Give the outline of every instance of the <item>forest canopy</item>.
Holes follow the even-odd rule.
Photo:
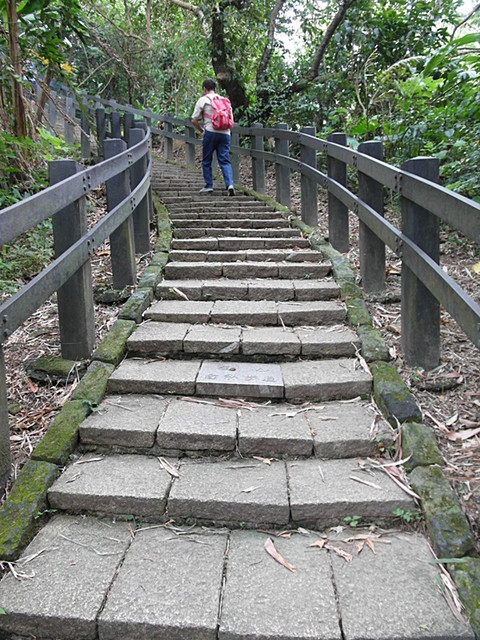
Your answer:
[[[10,168],[0,165],[0,193],[6,193],[23,180],[34,149],[44,148],[47,138],[42,130],[46,102],[57,83],[66,83],[76,92],[82,91],[154,111],[189,117],[204,77],[214,77],[233,103],[236,121],[243,124],[259,122],[269,126],[282,121],[295,128],[314,124],[322,138],[334,131],[345,131],[352,146],[366,139],[383,140],[386,159],[397,164],[414,155],[439,156],[443,183],[467,196],[480,199],[480,95],[478,78],[480,71],[480,3],[466,8],[461,0],[20,0],[0,0],[0,157],[13,159]],[[29,99],[35,90],[37,101]]]

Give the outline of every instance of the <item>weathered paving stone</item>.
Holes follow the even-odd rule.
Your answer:
[[[206,238],[176,239],[172,239],[171,248],[175,250],[216,250],[218,247],[218,240],[215,238],[210,237]]]
[[[0,584],[0,602],[5,614],[0,616],[0,635],[4,632],[38,638],[54,638],[58,640],[92,640],[96,638],[96,620],[112,580],[131,539],[126,523],[116,523],[89,518],[65,516],[55,516],[41,531],[25,551],[23,558],[33,557],[24,565],[19,561],[17,571],[32,575],[31,579],[17,580],[10,573]]]
[[[257,354],[266,355],[299,355],[301,347],[299,337],[292,331],[287,330],[281,327],[259,327],[250,329],[243,329],[242,336],[242,353],[245,355],[253,355]]]
[[[124,562],[110,592],[104,609],[99,618],[99,640],[116,640],[120,639],[137,640],[215,640],[227,535],[225,531],[211,532],[192,530],[186,535],[176,536],[167,529],[152,529],[138,532],[127,554]]]
[[[380,446],[385,449],[393,445],[393,431],[389,424],[382,418],[377,421],[376,413],[371,406],[366,403],[338,403],[332,402],[323,405],[315,409],[304,413],[304,417],[308,422],[313,432],[315,453],[318,458],[331,459],[373,455],[378,452]]]
[[[165,279],[198,278],[217,278],[222,276],[222,263],[207,263],[187,262],[179,262],[175,263],[171,262],[165,266]]]
[[[285,386],[285,398],[292,401],[315,400],[321,401],[353,398],[357,396],[364,396],[371,392],[371,376],[361,369],[357,368],[358,364],[355,359],[348,359],[282,363],[281,367]]]
[[[287,462],[292,519],[299,524],[321,528],[333,522],[341,522],[345,516],[357,515],[367,520],[379,518],[392,519],[394,509],[415,510],[414,501],[384,473],[380,471],[369,473],[362,471],[354,460],[350,459],[343,460],[302,460]]]
[[[269,324],[273,325],[277,324],[277,315],[276,304],[272,301],[225,301],[221,300],[214,303],[211,313],[211,321],[218,323],[225,323],[250,325]]]
[[[333,301],[306,301],[304,302],[296,301],[294,302],[279,302],[277,306],[279,315],[285,324],[294,325],[316,325],[335,324],[345,321],[345,310],[341,305]]]
[[[332,552],[333,570],[345,640],[356,640],[360,638],[392,638],[404,640],[449,640],[458,639],[473,640],[474,635],[469,627],[457,620],[438,586],[441,581],[438,568],[424,538],[418,534],[397,534],[383,538],[384,544],[375,543],[375,555],[365,550],[348,563]]]
[[[314,301],[340,297],[340,287],[333,281],[299,280],[293,280],[295,296],[295,300],[300,301]]]
[[[201,300],[201,297],[203,280],[171,280],[167,281],[163,281],[157,286],[155,296],[160,299],[177,299],[175,300],[186,299],[182,296],[186,296],[190,300]]]
[[[327,554],[321,554],[308,546],[319,536],[294,536],[290,539],[274,538],[275,549],[297,570],[289,571],[274,560],[265,550],[266,535],[251,531],[232,531],[227,560],[226,582],[219,631],[219,640],[242,640],[246,639],[279,640],[338,640],[342,638],[338,618],[329,560]]]
[[[194,325],[190,330],[184,341],[183,346],[185,353],[216,354],[235,354],[240,353],[241,329],[237,327],[227,328],[210,325]]]
[[[161,449],[228,451],[233,451],[236,443],[237,423],[236,410],[226,407],[216,406],[213,401],[206,404],[177,399],[173,399],[161,421],[157,433],[157,443]]]
[[[243,396],[253,398],[282,398],[284,394],[284,387],[280,365],[276,364],[231,362],[229,363],[206,361],[201,366],[197,379],[196,390],[198,395]]]
[[[137,354],[150,354],[157,353],[162,354],[183,350],[183,342],[191,325],[185,323],[159,322],[147,322],[137,327],[126,343],[130,352]]]
[[[217,521],[237,524],[243,523],[258,526],[262,524],[272,524],[285,525],[289,519],[289,509],[285,468],[284,463],[277,461],[269,465],[253,460],[245,459],[241,461],[213,462],[204,462],[188,461],[182,462],[179,472],[180,476],[173,484],[168,503],[168,515],[173,518],[191,518],[203,521]]]
[[[166,498],[171,482],[171,477],[156,458],[150,456],[130,455],[97,456],[88,454],[66,469],[62,475],[49,490],[48,496],[51,508],[75,511],[103,512],[126,515],[131,514],[143,516],[162,516],[165,508]],[[177,460],[171,460],[170,464],[175,465]]]
[[[312,456],[313,448],[312,436],[309,425],[302,412],[292,405],[284,404],[276,404],[262,408],[258,407],[253,410],[242,410],[239,417],[239,450],[241,455],[253,455],[278,457],[285,456]]]
[[[207,300],[209,299],[216,300],[242,300],[248,298],[248,285],[247,281],[237,281],[225,279],[205,281],[202,287],[202,297]]]
[[[278,277],[278,267],[276,263],[268,262],[245,262],[241,263],[227,263],[223,265],[222,276],[229,278],[255,278],[259,277],[276,278]]]
[[[151,319],[159,322],[204,323],[209,321],[211,312],[213,306],[213,302],[203,301],[169,300],[163,300],[153,304],[150,308],[144,315],[145,319]]]
[[[154,446],[157,427],[168,403],[165,399],[155,396],[137,395],[129,394],[124,396],[110,396],[103,400],[97,411],[89,416],[80,426],[80,439],[83,444],[93,444],[103,446],[117,446],[129,448],[150,448]]]
[[[126,359],[108,379],[108,393],[144,393],[193,394],[195,390],[195,384],[201,361],[196,360],[184,361],[168,360],[151,362],[138,359]]]
[[[330,270],[330,266],[326,264],[316,264],[312,262],[302,263],[295,263],[279,263],[279,272],[278,277],[283,278],[322,278],[328,275]]]
[[[252,280],[248,282],[248,296],[250,300],[267,300],[278,301],[276,300],[288,301],[294,299],[294,289],[292,281],[283,280],[259,279],[257,280]]]
[[[218,248],[221,250],[233,250],[256,249],[262,249],[265,245],[265,238],[248,238],[226,237],[218,237]]]
[[[301,355],[308,357],[337,357],[354,356],[356,351],[360,343],[357,335],[352,331],[345,327],[331,328],[319,327],[310,327],[306,328],[299,328],[294,331],[299,338],[301,343]]]

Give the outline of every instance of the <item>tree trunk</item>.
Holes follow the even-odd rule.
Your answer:
[[[14,127],[15,135],[20,138],[25,138],[27,134],[27,128],[22,83],[16,78],[22,78],[23,73],[18,32],[18,18],[16,6],[16,0],[6,0],[9,42],[9,52],[13,70],[12,79],[12,91],[14,114]]]

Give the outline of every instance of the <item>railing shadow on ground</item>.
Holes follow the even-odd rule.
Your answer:
[[[480,205],[438,185],[438,160],[431,158],[413,158],[399,168],[383,163],[382,143],[376,141],[361,143],[356,151],[347,147],[345,134],[337,133],[324,140],[318,138],[312,126],[293,132],[283,123],[269,129],[256,123],[250,127],[235,126],[232,132],[231,156],[235,183],[239,181],[240,156],[251,157],[253,190],[265,194],[265,165],[270,162],[275,168],[276,201],[288,208],[291,204],[290,180],[292,172],[301,175],[301,221],[313,229],[318,224],[318,186],[328,191],[328,234],[331,245],[342,254],[349,250],[349,211],[358,216],[360,267],[363,289],[368,293],[381,291],[385,288],[386,246],[402,260],[401,330],[404,355],[408,364],[430,370],[440,362],[440,305],[445,308],[476,347],[480,347],[480,307],[439,265],[439,228],[442,221],[474,242],[480,242]],[[75,359],[87,358],[93,350],[93,309],[89,260],[104,239],[110,236],[114,289],[135,283],[135,251],[148,251],[148,222],[152,213],[150,187],[150,131],[162,141],[165,159],[173,159],[174,140],[185,146],[185,164],[195,166],[196,148],[201,144],[190,121],[137,109],[95,96],[84,95],[79,103],[66,101],[68,137],[72,121],[79,125],[82,157],[91,160],[91,126],[95,129],[98,148],[106,160],[82,172],[72,160],[55,163],[51,168],[51,188],[0,212],[0,245],[9,242],[21,233],[53,215],[56,258],[52,264],[0,307],[3,326],[0,341],[0,484],[9,474],[7,394],[2,344],[49,296],[58,291],[59,321],[63,356]],[[87,233],[83,210],[85,194],[103,182],[107,184],[108,215],[93,229]],[[398,197],[402,228],[397,228],[384,217],[385,190]]]

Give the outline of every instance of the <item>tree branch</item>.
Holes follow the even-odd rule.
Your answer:
[[[197,17],[202,30],[205,37],[209,37],[208,25],[206,21],[205,16],[203,12],[200,8],[195,5],[190,3],[183,0],[169,0],[174,4],[193,13]]]
[[[270,16],[267,33],[267,42],[264,49],[257,69],[256,78],[257,85],[261,84],[265,73],[271,58],[274,42],[274,38],[277,18],[284,5],[287,0],[277,0]]]
[[[463,25],[467,23],[474,14],[480,10],[480,4],[479,2],[472,10],[460,23],[456,25],[453,31],[451,36],[451,40],[453,40],[458,29],[460,29]]]

